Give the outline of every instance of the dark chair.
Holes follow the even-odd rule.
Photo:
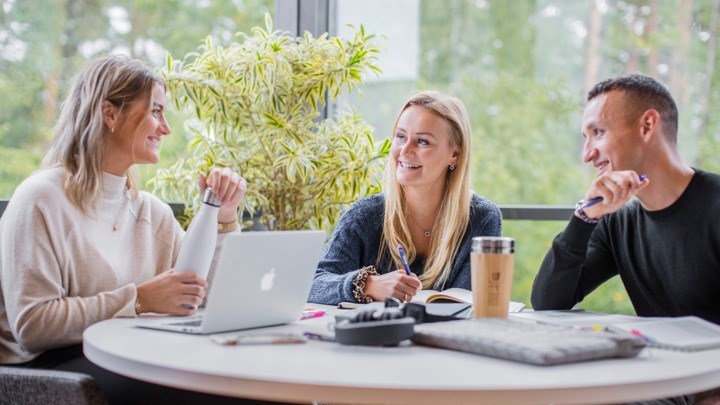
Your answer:
[[[63,371],[15,367],[0,367],[0,405],[11,404],[30,404],[47,405],[51,404],[94,405],[107,405],[106,401],[92,377],[85,374]]]

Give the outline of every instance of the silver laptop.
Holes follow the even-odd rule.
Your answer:
[[[225,240],[209,291],[205,308],[201,315],[183,318],[164,318],[138,323],[140,327],[196,334],[205,334],[282,324],[299,320],[307,300],[326,235],[324,231],[275,231],[271,232],[250,232],[227,236]]]

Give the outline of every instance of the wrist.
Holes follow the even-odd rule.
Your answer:
[[[220,206],[218,213],[218,223],[230,223],[234,221],[238,221],[239,216],[238,211],[239,207],[235,206],[235,207]]]
[[[365,304],[370,303],[374,301],[372,297],[366,295],[367,286],[371,276],[377,275],[378,274],[374,267],[375,266],[368,266],[361,269],[358,274],[353,281],[353,295],[357,302]]]
[[[584,222],[590,224],[597,224],[600,218],[598,216],[597,218],[588,216],[583,207],[585,200],[580,200],[576,205],[574,215]]]
[[[235,220],[228,222],[226,222],[218,221],[218,233],[224,233],[231,232],[239,228],[239,224],[237,218]]]
[[[144,309],[143,305],[141,302],[139,295],[137,295],[136,298],[134,306],[135,314],[138,315],[143,314],[141,313],[146,312]]]
[[[236,211],[232,211],[232,212],[225,213],[221,212],[218,213],[218,222],[227,223],[233,222],[234,221],[238,221],[238,215]]]

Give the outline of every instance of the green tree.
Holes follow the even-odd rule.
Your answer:
[[[21,1],[0,1],[0,89],[4,96],[0,102],[0,156],[23,157],[23,164],[8,165],[5,159],[0,175],[0,198],[8,198],[18,183],[35,169],[51,136],[60,105],[73,78],[89,59],[111,52],[122,52],[143,60],[151,66],[159,67],[164,63],[166,52],[185,54],[197,48],[207,35],[213,35],[218,43],[230,43],[238,30],[262,23],[264,14],[273,9],[274,0],[256,0],[240,2],[206,2],[135,0],[25,0]],[[169,118],[176,134],[165,141],[162,164],[168,165],[184,153],[184,146],[189,137],[181,124],[185,118],[172,111]],[[147,167],[142,170],[145,179],[154,175],[154,169]]]
[[[564,2],[556,0],[527,0],[508,2],[487,0],[474,2],[422,2],[422,69],[418,87],[434,87],[446,90],[461,98],[468,105],[474,130],[474,187],[480,193],[502,204],[570,204],[583,195],[594,175],[578,157],[583,143],[579,128],[585,94],[589,86],[604,78],[638,70],[651,74],[667,84],[676,98],[681,114],[680,138],[681,151],[689,163],[717,171],[720,121],[712,111],[713,102],[720,99],[714,39],[717,35],[718,0],[667,2],[653,0]],[[518,238],[514,299],[527,302],[534,275],[555,234],[564,228],[565,222],[508,221],[504,225],[504,234]],[[604,311],[632,313],[632,307],[617,277],[586,298],[583,306]],[[691,84],[696,76],[708,78],[694,90]],[[592,42],[593,55],[585,53]]]

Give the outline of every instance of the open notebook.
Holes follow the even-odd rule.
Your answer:
[[[473,302],[472,291],[460,288],[451,288],[440,292],[435,290],[422,290],[413,298],[412,302],[429,303],[454,303],[452,302],[472,304]],[[524,303],[510,301],[508,312],[512,313],[522,311],[525,307]]]

